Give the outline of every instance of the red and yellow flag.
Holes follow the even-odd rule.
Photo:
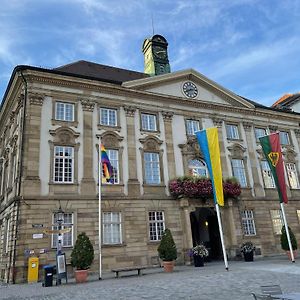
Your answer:
[[[279,132],[259,138],[263,151],[267,160],[275,182],[278,191],[280,202],[288,203],[288,200],[286,191],[286,187],[284,173],[284,166],[282,156],[280,141]]]

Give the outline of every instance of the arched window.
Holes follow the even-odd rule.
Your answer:
[[[190,160],[188,164],[189,174],[193,176],[208,177],[208,170],[205,162],[201,160],[197,160],[195,158],[194,160]]]

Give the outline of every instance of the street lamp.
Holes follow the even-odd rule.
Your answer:
[[[60,205],[59,208],[57,212],[57,218],[56,222],[58,225],[58,234],[57,251],[57,255],[61,254],[62,252],[62,235],[61,233],[62,225],[64,218],[64,213]]]
[[[60,205],[59,208],[57,212],[57,218],[56,222],[58,225],[58,233],[57,250],[57,258],[55,259],[58,259],[58,256],[62,254],[62,234],[61,232],[62,228],[62,224],[64,220],[64,213]],[[61,283],[61,278],[57,268],[57,285],[60,285]],[[57,266],[58,268],[58,264],[57,262]]]

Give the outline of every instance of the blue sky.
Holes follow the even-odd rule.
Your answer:
[[[143,56],[141,49],[144,39],[151,36],[153,32],[151,20],[153,16],[154,33],[163,35],[169,43],[168,53],[172,72],[192,68],[234,92],[245,97],[269,106],[285,93],[294,93],[300,91],[299,71],[300,67],[300,28],[299,24],[300,10],[300,1],[294,0],[126,0],[0,0],[0,99],[2,99],[13,68],[21,64],[52,68],[79,60],[85,60],[143,72]]]

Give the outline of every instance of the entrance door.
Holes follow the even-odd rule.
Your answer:
[[[219,233],[217,217],[216,213],[213,208],[197,208],[196,211],[190,214],[191,226],[192,235],[193,241],[193,246],[198,245],[196,244],[202,243],[208,248],[209,252],[209,259],[220,259],[222,256],[221,250],[222,250],[221,246],[221,242]]]

